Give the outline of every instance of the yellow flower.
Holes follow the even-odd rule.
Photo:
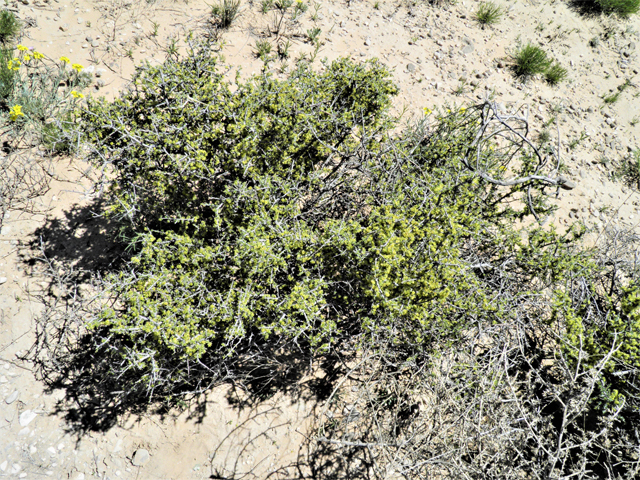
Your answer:
[[[31,55],[27,54],[25,54],[23,58],[24,61],[27,62],[32,58]]]
[[[16,121],[19,116],[25,116],[22,112],[22,106],[18,105],[16,105],[11,108],[9,112],[11,121]]]
[[[84,98],[85,96],[85,95],[74,90],[70,92],[73,97],[76,98]]]
[[[64,56],[61,56],[59,60],[64,63],[70,63],[70,59],[68,57]]]
[[[21,62],[18,58],[14,58],[11,60],[9,60],[7,65],[9,70],[15,70],[15,71],[19,70],[21,63]]]
[[[33,55],[34,59],[39,60],[40,60],[44,58],[44,55],[42,53],[35,51],[34,50]]]
[[[21,51],[27,51],[29,50],[28,47],[27,47],[23,45],[19,44],[18,46],[17,44],[17,49]]]
[[[466,111],[466,107],[461,107],[460,110],[461,114],[462,113]]]
[[[73,66],[71,67],[79,73],[83,70],[84,67],[81,65],[76,63],[76,64],[71,65]]]
[[[432,111],[430,108],[426,107],[423,109],[425,116],[427,116],[431,115]]]

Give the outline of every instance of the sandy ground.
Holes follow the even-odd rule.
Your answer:
[[[491,95],[506,111],[528,108],[535,136],[547,128],[554,135],[557,121],[567,176],[577,187],[561,191],[554,221],[559,227],[579,219],[596,228],[592,240],[607,223],[635,230],[640,220],[640,195],[611,178],[611,170],[640,145],[639,35],[640,17],[625,22],[599,17],[584,17],[567,3],[551,1],[498,1],[507,11],[499,25],[483,29],[472,19],[479,2],[469,1],[435,7],[422,2],[322,1],[312,3],[297,22],[286,24],[281,35],[290,42],[290,61],[270,63],[275,74],[284,74],[295,58],[314,51],[304,32],[319,27],[322,44],[317,59],[350,56],[357,61],[377,57],[390,67],[401,90],[395,108],[406,108],[407,119],[422,114],[423,108],[481,101]],[[0,238],[0,478],[141,479],[263,478],[314,478],[313,459],[306,458],[314,418],[324,406],[311,395],[278,395],[259,403],[242,402],[242,395],[224,386],[205,395],[190,409],[165,415],[130,415],[116,419],[107,431],[76,431],[70,421],[63,390],[47,391],[32,371],[32,365],[19,359],[33,344],[35,319],[43,307],[39,297],[60,297],[29,265],[40,238],[52,244],[47,235],[56,230],[59,249],[57,268],[72,268],[74,252],[83,248],[83,256],[107,256],[98,227],[87,238],[87,228],[77,226],[92,215],[83,209],[93,197],[91,186],[82,176],[88,165],[58,159],[50,191],[35,203],[33,212],[13,211],[3,220]],[[25,0],[7,5],[27,24],[22,42],[56,59],[63,55],[88,67],[94,77],[91,93],[112,98],[125,86],[136,65],[143,61],[158,62],[164,58],[164,47],[174,39],[181,43],[190,30],[199,35],[206,31],[211,7],[202,0],[145,2],[138,0]],[[246,76],[260,71],[262,63],[254,54],[256,40],[271,40],[275,51],[274,14],[260,13],[261,4],[244,2],[238,19],[223,35],[225,61]],[[523,84],[509,71],[509,55],[519,41],[539,43],[569,71],[568,80],[553,87],[538,79]],[[631,84],[614,104],[605,104],[602,97],[616,91],[628,78]]]

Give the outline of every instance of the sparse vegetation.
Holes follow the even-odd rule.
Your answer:
[[[602,97],[605,104],[612,104],[617,102],[623,92],[633,85],[628,77],[623,83],[617,87],[616,91],[607,94]]]
[[[497,24],[500,20],[503,14],[503,8],[495,3],[491,1],[486,1],[481,3],[475,13],[474,17],[478,23],[483,26]]]
[[[102,175],[92,191],[105,193],[82,212],[100,213],[100,239],[111,241],[108,255],[115,259],[76,289],[54,250],[42,245],[42,260],[56,288],[55,305],[39,310],[37,341],[28,356],[46,382],[67,388],[74,403],[69,419],[101,427],[120,412],[142,412],[150,404],[168,413],[174,405],[200,413],[188,401],[220,383],[230,384],[242,391],[238,406],[262,414],[262,401],[280,392],[299,394],[314,421],[305,453],[315,478],[379,479],[616,480],[640,478],[640,238],[600,216],[596,247],[584,247],[585,223],[607,209],[608,195],[572,196],[569,214],[550,222],[561,191],[572,190],[596,157],[586,149],[570,154],[592,131],[604,164],[612,162],[607,173],[640,191],[640,148],[618,165],[619,146],[612,128],[604,132],[574,123],[599,116],[582,94],[518,85],[517,98],[492,100],[505,70],[495,71],[488,60],[449,70],[443,80],[420,75],[426,93],[461,95],[480,84],[492,97],[477,91],[480,103],[426,108],[421,118],[395,115],[393,73],[378,60],[343,59],[311,65],[322,43],[320,25],[299,22],[308,4],[293,0],[264,0],[253,8],[264,25],[252,53],[265,63],[259,75],[233,75],[217,42],[189,37],[185,49],[171,42],[165,62],[138,65],[130,86],[116,100],[82,98],[87,79],[68,59],[34,58],[35,52],[13,44],[0,51],[0,133],[10,148],[40,143],[37,153],[73,151]],[[536,45],[526,44],[513,53],[513,72],[520,78],[535,76],[553,85],[566,79],[568,71]],[[0,156],[0,225],[7,204],[24,201],[24,179],[34,182],[30,195],[47,182],[24,173],[32,164],[14,161],[4,150]],[[249,473],[216,470],[217,449],[199,474],[214,478],[264,478],[249,460]],[[222,4],[212,9],[209,25],[223,27]],[[484,2],[475,14],[480,25],[495,24],[481,10],[497,4]],[[437,45],[455,54],[454,35]],[[235,433],[244,425],[238,416],[224,429]],[[384,18],[365,4],[372,26]],[[614,93],[614,103],[631,84],[628,79]],[[521,98],[535,102],[535,110],[519,106]],[[307,388],[319,403],[309,409]],[[444,20],[428,10],[436,27]],[[549,44],[556,27],[547,28]],[[545,4],[544,25],[551,16]]]
[[[269,61],[269,56],[272,50],[272,44],[267,40],[257,40],[255,46],[254,55],[258,58],[265,62]]]
[[[240,8],[240,0],[222,0],[222,2],[211,7],[211,16],[215,19],[217,26],[221,29],[228,29],[233,23],[239,14]]]

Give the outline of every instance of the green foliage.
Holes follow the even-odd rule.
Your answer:
[[[604,13],[617,15],[622,18],[627,18],[634,14],[638,13],[640,10],[640,0],[596,0]]]
[[[585,370],[596,367],[600,374],[598,395],[594,399],[598,408],[606,410],[617,407],[626,402],[631,409],[640,407],[637,401],[639,385],[634,375],[628,375],[640,369],[640,285],[636,282],[621,288],[613,294],[604,293],[597,288],[594,282],[588,296],[583,296],[582,302],[571,301],[566,294],[557,291],[554,315],[561,317],[567,333],[563,336],[564,346],[576,367]]]
[[[0,50],[4,50],[9,47],[11,43],[15,41],[19,34],[21,25],[14,13],[8,10],[2,10],[0,13]]]
[[[535,75],[545,73],[551,65],[551,62],[548,58],[546,53],[539,46],[528,43],[518,49],[514,55],[514,72],[519,77],[526,77]]]
[[[503,8],[495,3],[491,1],[481,2],[474,15],[477,22],[483,26],[497,24],[500,20],[503,14]]]

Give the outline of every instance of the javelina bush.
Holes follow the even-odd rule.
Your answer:
[[[186,59],[169,59],[163,66],[139,68],[129,92],[114,102],[92,101],[84,118],[89,141],[98,146],[95,159],[107,159],[112,176],[110,196],[111,213],[127,221],[123,234],[131,252],[129,267],[109,279],[116,303],[91,324],[95,330],[106,329],[121,340],[132,364],[142,371],[161,369],[164,362],[200,361],[209,354],[231,358],[247,340],[287,338],[303,348],[326,353],[342,338],[405,322],[396,341],[423,346],[437,338],[452,338],[468,321],[501,308],[465,259],[471,250],[499,248],[493,243],[498,235],[502,249],[516,248],[519,241],[507,225],[524,212],[500,204],[497,187],[484,182],[462,162],[478,129],[481,109],[462,109],[441,117],[437,128],[422,124],[391,141],[389,131],[396,124],[387,111],[396,90],[386,69],[375,60],[358,66],[347,60],[335,61],[319,74],[303,63],[283,82],[265,74],[233,85],[223,79],[218,59],[202,51],[194,51]],[[508,189],[506,196],[522,192],[522,184]],[[500,175],[497,162],[486,166]],[[532,170],[531,160],[521,168]]]

